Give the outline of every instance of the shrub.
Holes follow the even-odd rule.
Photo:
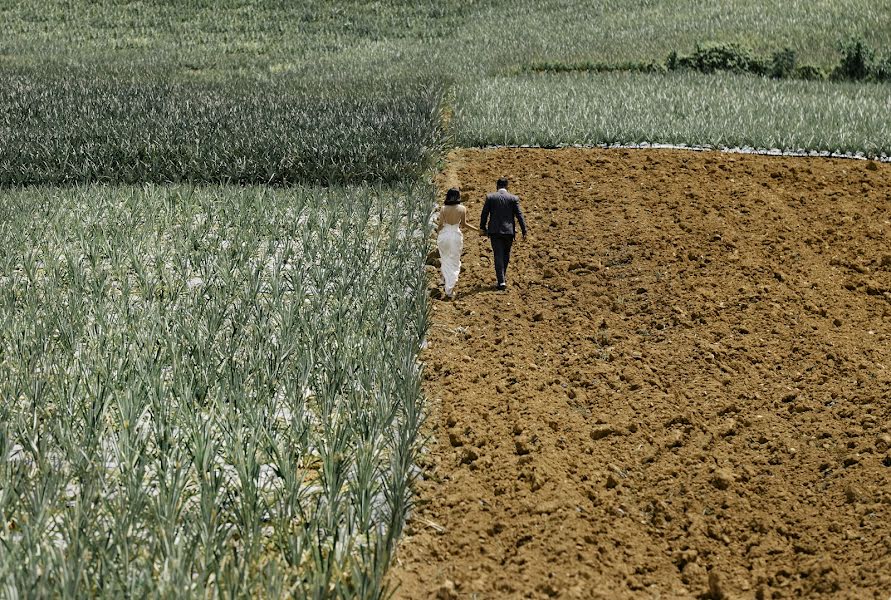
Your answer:
[[[750,50],[735,43],[723,44],[708,43],[703,45],[697,44],[692,55],[680,57],[674,53],[668,60],[677,68],[690,68],[705,73],[711,73],[717,71],[728,71],[736,73],[743,73],[748,72],[758,74],[766,74],[767,68],[762,60],[752,54]]]
[[[771,77],[780,79],[785,78],[790,78],[796,75],[796,65],[797,59],[795,51],[787,47],[772,54],[771,59],[770,73]]]
[[[706,73],[725,71],[736,73],[748,73],[780,79],[825,80],[828,74],[819,67],[808,65],[798,65],[798,57],[793,49],[786,47],[772,53],[769,58],[756,56],[749,49],[734,43],[720,44],[697,44],[692,55],[681,55],[675,50],[669,54],[664,64],[666,70],[688,69]],[[832,69],[829,76],[835,80],[864,81],[891,81],[891,53],[876,61],[876,52],[861,40],[855,38],[839,44],[842,57],[838,65]]]
[[[795,78],[810,81],[818,81],[826,79],[826,72],[818,67],[810,65],[800,65],[795,70]]]
[[[871,68],[871,63],[874,57],[874,53],[872,49],[865,45],[863,41],[855,38],[839,44],[839,48],[843,55],[840,63],[834,70],[832,74],[834,79],[849,80],[862,80],[867,79],[870,74]]]
[[[891,53],[888,53],[882,60],[875,63],[873,70],[872,77],[877,81],[891,81]]]
[[[680,68],[680,59],[677,51],[672,51],[667,58],[666,63],[666,69],[670,71]]]

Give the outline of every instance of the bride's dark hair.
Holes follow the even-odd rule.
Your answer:
[[[446,197],[444,203],[446,205],[453,205],[461,203],[461,195],[459,189],[454,187],[447,190]]]

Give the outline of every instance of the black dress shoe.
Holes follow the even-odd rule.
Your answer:
[[[500,283],[496,286],[498,290],[506,290],[507,286],[507,284],[505,283]]]

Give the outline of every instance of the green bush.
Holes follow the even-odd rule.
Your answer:
[[[692,55],[688,56],[680,56],[673,52],[668,58],[667,69],[686,68],[706,73],[712,73],[718,71],[727,71],[735,73],[745,73],[766,74],[768,68],[764,61],[754,55],[749,49],[734,43],[707,43],[702,45],[697,44]]]
[[[865,80],[871,75],[871,64],[875,55],[874,51],[870,48],[861,40],[854,38],[841,43],[838,47],[842,53],[842,58],[840,63],[833,71],[833,78],[843,80]]]
[[[878,81],[891,81],[891,52],[880,61],[875,64],[873,70],[873,78]]]
[[[781,79],[823,80],[828,76],[821,68],[809,65],[798,65],[798,57],[793,49],[786,47],[771,54],[769,60],[756,56],[748,49],[737,44],[708,44],[697,44],[692,55],[680,55],[676,50],[670,53],[665,62],[665,68],[670,71],[684,69],[707,73],[722,71],[737,73],[747,73]],[[880,60],[876,60],[876,52],[861,40],[855,38],[839,44],[838,48],[842,54],[839,64],[831,70],[831,78],[835,80],[856,81],[891,81],[891,54]]]
[[[668,56],[666,60],[665,66],[668,71],[678,70],[682,67],[681,63],[682,63],[684,57],[680,56],[677,51],[672,51]]]
[[[797,59],[795,51],[787,47],[779,51],[773,53],[771,57],[770,75],[774,78],[782,79],[794,77],[796,73],[796,67]]]
[[[825,72],[820,68],[810,65],[803,65],[796,67],[794,76],[795,78],[810,81],[820,81],[826,78]]]

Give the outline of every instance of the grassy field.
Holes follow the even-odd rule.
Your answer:
[[[591,72],[529,73],[537,65],[664,63],[671,52],[684,54],[705,43],[735,43],[763,56],[790,47],[801,62],[828,71],[840,61],[839,43],[855,37],[885,60],[891,47],[891,0],[839,2],[491,0],[242,2],[0,1],[0,317],[0,588],[10,595],[63,596],[215,595],[380,598],[383,573],[410,501],[408,488],[422,413],[416,357],[428,323],[423,263],[434,196],[428,183],[446,145],[545,145],[660,142],[891,154],[888,83],[774,80],[737,74]]]

